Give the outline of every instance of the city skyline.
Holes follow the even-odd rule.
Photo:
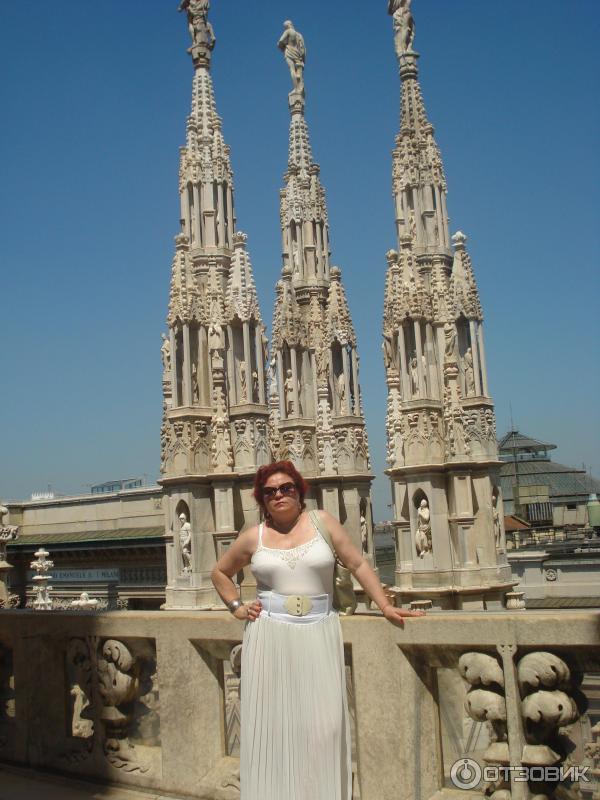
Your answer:
[[[37,29],[30,30],[31,9],[2,8],[3,50],[11,57],[3,97],[11,121],[2,158],[8,173],[1,207],[5,222],[3,315],[9,332],[4,343],[5,395],[1,419],[12,469],[0,486],[1,499],[24,499],[50,482],[57,492],[79,493],[89,484],[127,475],[158,477],[161,398],[160,332],[164,329],[173,236],[178,232],[177,154],[184,141],[192,73],[186,24],[173,3],[135,15],[132,7],[109,1],[90,23],[81,7],[71,3],[65,16],[36,5]],[[598,157],[592,144],[599,125],[592,84],[599,60],[592,47],[600,19],[596,4],[578,1],[566,31],[560,2],[544,3],[544,18],[514,2],[484,6],[466,1],[454,4],[414,2],[421,85],[446,168],[451,229],[466,232],[483,304],[490,388],[496,407],[499,437],[509,428],[511,403],[515,426],[536,437],[559,445],[559,461],[597,468],[598,422],[592,402],[600,384],[594,350],[599,327],[594,307],[599,244],[594,212],[598,205]],[[395,246],[390,154],[398,128],[400,84],[386,4],[347,3],[344,8],[361,12],[361,19],[311,0],[300,7],[268,0],[258,9],[241,8],[233,14],[215,0],[210,14],[217,38],[212,67],[217,105],[234,167],[238,229],[246,232],[264,320],[271,322],[275,284],[281,268],[277,197],[286,165],[289,74],[276,45],[284,17],[290,16],[307,41],[307,122],[329,202],[333,263],[341,267],[358,339],[364,405],[373,463],[376,520],[386,517],[390,481],[385,477],[385,385],[380,346],[386,251]],[[573,75],[591,75],[588,86],[564,73],[564,52],[568,53]],[[370,219],[363,231],[352,224],[367,203]],[[44,70],[36,62],[43,51]]]

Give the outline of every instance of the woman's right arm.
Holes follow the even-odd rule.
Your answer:
[[[258,526],[253,527],[241,533],[220,558],[211,572],[211,578],[217,592],[226,605],[233,600],[239,599],[238,590],[233,582],[232,578],[245,567],[249,565],[253,554],[258,544]],[[262,607],[258,600],[251,603],[242,605],[233,614],[236,618],[254,620],[260,613]]]

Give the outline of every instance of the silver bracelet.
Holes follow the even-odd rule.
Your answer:
[[[227,603],[226,604],[226,605],[229,611],[233,614],[239,608],[243,605],[243,602],[239,599],[237,598]]]

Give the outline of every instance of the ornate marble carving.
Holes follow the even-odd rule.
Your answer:
[[[417,514],[417,530],[415,536],[415,541],[417,550],[417,554],[421,559],[427,554],[432,552],[431,519],[429,505],[427,499],[421,499]]]
[[[405,55],[414,53],[413,46],[415,31],[415,26],[413,17],[411,11],[411,0],[388,0],[388,13],[392,15],[396,53],[399,59]]]
[[[90,636],[83,638],[75,637],[68,641],[65,653],[70,731],[72,738],[67,751],[63,753],[62,759],[70,763],[82,761],[93,756],[95,742],[99,741],[100,749],[111,766],[118,770],[143,773],[153,771],[157,764],[158,747],[160,743],[158,709],[158,687],[156,681],[156,657],[153,643],[147,640],[137,640],[134,647],[113,639],[104,640]],[[140,749],[134,741],[146,746]]]
[[[49,584],[52,576],[49,574],[49,570],[54,566],[54,562],[46,557],[50,554],[42,546],[35,552],[36,560],[31,562],[30,567],[36,573],[33,578],[35,598],[33,602],[33,609],[41,611],[47,611],[52,610],[52,601],[50,595],[53,589]]]
[[[461,504],[466,519],[473,496],[455,498],[463,484],[452,476],[460,469],[467,480],[475,481],[470,473],[488,468],[491,481],[497,454],[494,413],[488,396],[480,301],[464,234],[458,232],[451,239],[446,204],[446,183],[441,156],[424,104],[418,79],[417,56],[413,49],[414,27],[410,0],[388,0],[388,11],[393,19],[393,30],[401,81],[401,128],[396,138],[392,164],[392,175],[397,238],[396,248],[386,252],[382,350],[388,390],[386,422],[388,460],[396,502],[404,501],[406,486],[418,482],[429,497],[443,486],[442,512],[434,518],[434,539],[446,544],[436,552],[436,564],[429,577],[431,585],[425,588],[419,558],[410,562],[397,555],[396,572],[399,586],[406,587],[406,598],[415,599],[419,589],[436,589],[450,582],[458,586],[458,594],[469,591],[470,580],[481,586],[480,603],[493,585],[505,590],[510,577],[505,560],[496,556],[482,582],[471,573],[483,566],[463,548],[458,560],[451,558],[457,533],[451,510]],[[467,535],[482,551],[500,553],[487,545],[496,536],[491,505],[486,498]],[[440,466],[439,479],[425,476],[424,466],[430,464]],[[406,525],[406,509],[395,508],[395,519]]]
[[[465,392],[468,397],[476,394],[473,360],[473,358],[470,346],[466,351],[463,357],[463,365],[465,380]]]
[[[171,352],[170,343],[168,337],[163,333],[161,333],[162,344],[161,349],[161,355],[163,367],[163,380],[168,380],[169,378],[171,367]]]
[[[5,519],[9,512],[8,508],[0,502],[0,608],[9,608],[18,606],[19,600],[19,596],[9,593],[8,588],[8,574],[12,568],[7,561],[7,544],[12,541],[16,540],[19,536],[19,526],[5,524]]]
[[[13,652],[11,648],[0,643],[0,726],[13,721],[15,717],[15,702],[13,656]],[[0,748],[2,745],[2,736],[0,736]]]
[[[523,733],[524,740],[517,742],[520,760],[523,765],[554,766],[561,763],[563,756],[552,748],[559,728],[570,724],[578,718],[579,711],[574,694],[574,683],[568,667],[564,660],[550,652],[536,652],[528,653],[517,659],[516,670],[518,689],[516,696],[511,688],[515,677],[506,675],[507,664],[512,673],[513,668],[512,658],[503,658],[504,670],[496,658],[485,653],[469,652],[459,658],[459,672],[470,684],[465,705],[468,715],[480,722],[487,721],[492,725],[492,742],[482,757],[489,763],[519,765],[508,755],[513,753],[510,737]],[[507,785],[499,784],[493,798],[501,791],[508,791]],[[523,727],[514,718],[515,714],[522,717]],[[509,651],[514,654],[516,647],[512,646]],[[499,645],[500,652],[506,646]]]
[[[78,598],[70,602],[70,607],[74,609],[85,610],[97,610],[100,604],[98,598],[90,598],[89,593],[83,591]]]
[[[66,668],[69,685],[70,705],[70,727],[72,736],[81,739],[91,739],[94,732],[94,719],[90,717],[92,698],[92,665],[89,655],[89,647],[85,640],[78,638],[74,638],[68,641],[66,656]],[[81,751],[87,755],[91,754],[91,747]]]
[[[284,384],[286,407],[286,414],[288,418],[296,415],[296,395],[298,387],[293,378],[292,370],[290,368],[286,373],[286,378]]]
[[[180,529],[179,534],[180,550],[182,562],[182,573],[191,573],[192,534],[191,525],[187,518],[186,513],[179,513]]]
[[[139,675],[139,666],[128,648],[123,642],[110,639],[104,642],[97,664],[99,690],[104,706],[100,715],[105,729],[104,751],[107,759],[114,767],[129,772],[147,772],[149,767],[139,761],[135,746],[130,743],[127,737],[128,727],[131,721],[130,706],[138,694],[140,686]]]
[[[193,46],[204,45],[210,50],[213,50],[216,40],[212,26],[208,20],[207,15],[210,5],[209,0],[182,0],[177,11],[186,11],[188,20],[188,27]]]
[[[299,32],[294,29],[292,22],[288,20],[284,22],[284,31],[278,42],[278,46],[283,52],[291,74],[293,88],[293,92],[304,95],[304,80],[303,75],[306,56],[306,50],[303,37]]]

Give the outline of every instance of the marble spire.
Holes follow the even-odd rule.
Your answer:
[[[210,69],[215,37],[208,18],[209,0],[183,0],[178,10],[185,12],[192,41],[189,51],[194,67],[191,108],[186,127],[186,145],[180,148],[179,182],[181,229],[175,239],[167,321],[169,333],[162,338],[164,414],[161,435],[161,473],[165,496],[168,578],[166,607],[208,607],[218,601],[209,574],[222,548],[235,537],[238,530],[258,520],[254,504],[249,500],[257,467],[270,461],[265,379],[266,340],[245,235],[236,229],[232,167],[217,111]]]
[[[510,570],[506,560],[502,516],[494,410],[488,389],[484,349],[481,305],[464,233],[450,234],[447,210],[447,187],[441,155],[425,107],[418,78],[418,53],[414,50],[415,26],[410,0],[388,0],[401,81],[401,122],[393,153],[392,179],[398,249],[388,251],[383,324],[383,351],[388,391],[387,424],[388,462],[393,491],[397,548],[396,589],[403,601],[429,598],[438,607],[499,607],[503,592],[512,586]]]
[[[370,557],[373,551],[369,453],[359,386],[357,342],[339,268],[330,264],[329,228],[325,191],[320,179],[320,169],[313,156],[305,113],[304,71],[306,50],[303,38],[289,20],[278,43],[290,70],[292,89],[288,96],[290,119],[288,163],[280,196],[283,268],[276,290],[270,370],[269,395],[271,447],[275,457],[291,459],[311,483],[313,501],[343,521],[357,543]]]

